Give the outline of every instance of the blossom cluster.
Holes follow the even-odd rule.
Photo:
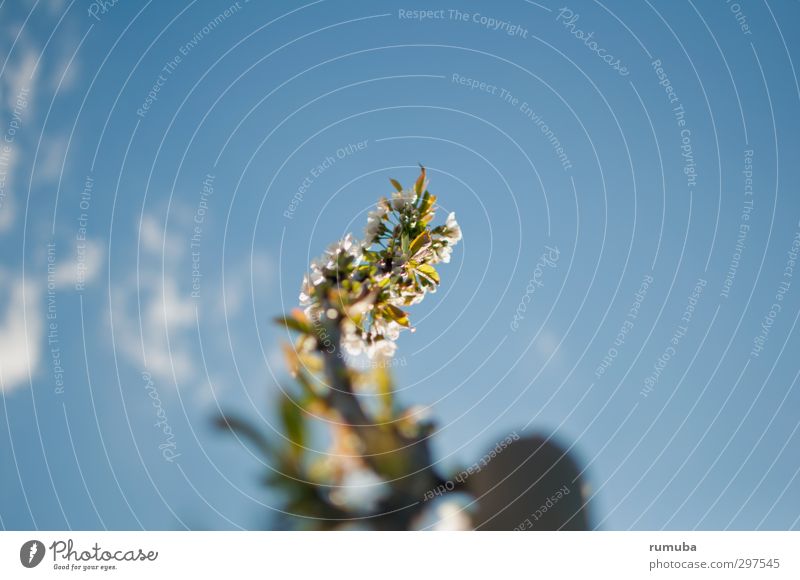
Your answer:
[[[453,248],[463,235],[453,213],[449,214],[444,224],[434,227],[430,225],[435,216],[437,198],[427,190],[426,172],[423,167],[414,187],[405,190],[396,180],[390,180],[396,190],[389,199],[381,198],[374,210],[369,212],[364,239],[356,239],[350,234],[328,248],[323,255],[313,261],[303,281],[299,298],[306,318],[315,325],[324,319],[337,320],[341,331],[342,345],[351,356],[365,353],[371,358],[392,356],[396,349],[396,341],[402,329],[412,329],[407,314],[403,308],[420,302],[426,294],[435,292],[440,280],[435,264],[449,262]],[[306,341],[319,348],[319,337],[306,336]]]

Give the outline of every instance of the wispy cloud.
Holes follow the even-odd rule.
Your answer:
[[[14,189],[20,186],[16,179],[20,156],[19,151],[20,145],[18,136],[31,114],[31,93],[33,88],[36,59],[36,52],[31,49],[21,49],[9,55],[5,71],[0,77],[0,100],[2,104],[4,122],[0,129],[3,145],[0,181],[0,234],[10,231],[14,223],[17,202]]]
[[[163,384],[173,384],[182,390],[191,389],[198,402],[208,401],[206,370],[201,359],[196,314],[199,310],[204,354],[213,357],[215,362],[207,361],[209,374],[219,379],[219,360],[215,353],[228,351],[226,321],[239,316],[253,316],[248,304],[251,275],[257,290],[262,291],[269,286],[274,266],[272,258],[268,254],[244,255],[226,266],[226,307],[222,300],[222,280],[210,275],[202,277],[202,299],[192,298],[191,262],[188,242],[192,223],[181,223],[180,218],[171,221],[170,232],[164,232],[163,223],[151,212],[143,217],[139,230],[140,262],[138,274],[133,270],[112,278],[112,313],[116,346],[129,363],[150,373]],[[240,324],[241,320],[229,326],[233,343],[246,342],[236,333],[251,328],[251,324]],[[176,216],[193,215],[188,211],[183,211],[172,204]],[[257,355],[258,349],[254,347],[243,356],[248,360]],[[244,373],[257,366],[248,362],[238,369]],[[214,387],[224,388],[226,383],[221,380]],[[187,234],[179,235],[184,228]]]
[[[41,348],[44,337],[44,328],[40,310],[41,287],[33,283],[19,280],[11,283],[0,320],[0,390],[8,392],[25,385],[39,363],[41,356]],[[3,278],[10,279],[4,271]]]
[[[42,142],[39,152],[35,168],[34,174],[37,184],[53,184],[59,175],[66,155],[68,140],[66,135],[60,135],[56,134],[47,136]]]
[[[191,344],[191,330],[195,325],[194,306],[188,292],[181,292],[178,274],[185,255],[182,245],[175,239],[169,237],[155,216],[147,213],[142,220],[139,240],[141,247],[140,267],[138,272],[132,271],[112,282],[112,313],[116,343],[123,355],[134,365],[149,372],[162,382],[183,384],[193,382],[197,376]],[[166,248],[164,274],[161,270],[162,248]]]
[[[57,266],[54,275],[54,282],[59,289],[68,289],[72,287],[79,281],[86,287],[97,280],[105,262],[105,246],[101,241],[93,239],[87,239],[80,248],[78,240],[73,242],[72,258],[61,261]],[[80,260],[77,259],[80,251],[82,255]]]

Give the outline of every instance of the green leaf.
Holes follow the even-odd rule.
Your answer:
[[[282,397],[280,408],[280,414],[285,433],[292,445],[292,453],[296,458],[301,454],[306,441],[305,425],[302,411],[297,403],[288,396]]]
[[[407,233],[403,232],[401,236],[401,249],[404,255],[408,255],[409,251],[409,237]]]
[[[390,178],[389,180],[398,192],[402,192],[403,188],[401,184],[396,180]]]
[[[433,281],[437,284],[441,283],[440,282],[440,278],[437,271],[433,267],[428,264],[422,264],[417,267],[417,271]]]
[[[273,460],[277,454],[267,439],[253,424],[246,420],[230,415],[223,415],[216,419],[215,424],[218,429],[227,430],[234,434],[242,437],[246,439],[256,446],[265,458]]]
[[[416,237],[410,245],[409,251],[410,255],[414,255],[426,245],[431,242],[430,236],[427,231],[423,231],[421,234]]]
[[[437,199],[436,195],[433,195],[426,191],[420,200],[419,208],[420,214],[424,216],[428,214],[434,205]]]
[[[395,306],[390,304],[384,306],[384,310],[390,318],[399,324],[405,327],[409,327],[410,324],[407,313]]]
[[[303,333],[310,334],[312,329],[307,319],[303,313],[296,308],[290,316],[276,317],[275,322],[282,325],[291,330]]]
[[[421,172],[415,184],[414,188],[417,195],[422,195],[425,180],[426,172],[424,166],[421,166]]]

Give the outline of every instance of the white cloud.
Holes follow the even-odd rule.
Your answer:
[[[253,297],[253,290],[258,295],[264,292],[272,280],[272,274],[275,270],[275,264],[269,255],[257,252],[253,255],[251,260],[249,255],[245,255],[240,263],[232,265],[227,261],[225,272],[225,304],[221,300],[217,303],[220,316],[236,316],[246,307],[246,313],[252,314],[251,301]]]
[[[534,347],[539,356],[549,358],[558,356],[557,350],[561,338],[549,329],[544,328],[537,338]]]
[[[16,59],[12,56],[11,63],[7,66],[3,76],[3,86],[6,97],[6,106],[9,111],[13,110],[17,104],[17,100],[20,95],[24,93],[32,93],[35,80],[36,67],[36,63],[38,56],[37,52],[31,48],[26,48],[17,53]],[[30,102],[25,110],[30,111]]]
[[[25,385],[41,359],[41,345],[44,338],[44,328],[42,318],[38,312],[40,289],[34,284],[20,280],[15,282],[9,290],[9,295],[0,323],[0,390],[7,392]],[[3,272],[3,277],[8,278],[7,272]]]
[[[142,257],[142,267],[139,274],[139,297],[137,301],[137,290],[135,273],[127,277],[120,283],[114,284],[112,291],[112,311],[116,344],[124,356],[135,365],[148,371],[163,383],[173,383],[176,379],[179,387],[192,382],[199,376],[192,349],[192,330],[195,326],[194,305],[188,295],[179,291],[175,268],[167,268],[162,279],[160,268],[155,263],[159,259],[151,252]],[[137,310],[140,302],[142,311]]]
[[[4,123],[0,129],[4,143],[10,149],[4,167],[0,168],[4,173],[0,190],[0,234],[8,232],[13,227],[16,208],[14,193],[16,168],[19,160],[19,145],[17,135],[24,126],[31,112],[35,68],[37,53],[31,48],[20,48],[12,55],[0,80],[0,103],[4,109],[4,119],[11,119],[14,113],[19,117],[14,121],[21,126],[14,129],[13,136],[9,131],[9,123]]]
[[[233,385],[234,369],[224,368],[231,364],[225,318],[236,315],[253,316],[249,306],[251,262],[249,254],[237,255],[226,263],[227,314],[222,303],[222,280],[201,265],[203,273],[201,298],[192,298],[192,264],[189,250],[192,222],[184,217],[194,215],[190,210],[173,203],[168,232],[164,230],[162,217],[154,213],[146,213],[138,226],[141,252],[138,277],[135,269],[113,276],[112,281],[112,313],[116,346],[127,361],[141,370],[147,370],[163,385],[174,385],[192,396],[196,404],[212,404],[213,397],[202,359],[197,332],[197,308],[200,318],[204,353],[217,397]],[[264,365],[260,351],[251,338],[243,338],[253,325],[239,323],[230,325],[232,344],[237,345],[236,363],[245,385],[260,384],[254,377],[263,377]],[[263,292],[272,277],[274,261],[269,255],[261,253],[253,257],[252,274],[257,292]]]
[[[174,236],[167,236],[162,224],[154,214],[145,214],[139,225],[139,240],[141,252],[138,276],[135,270],[114,283],[112,289],[112,310],[116,343],[120,350],[132,364],[147,370],[162,383],[169,384],[175,381],[181,386],[196,379],[197,374],[191,349],[191,330],[194,326],[194,306],[188,292],[180,292],[179,275],[184,263],[184,246]],[[164,264],[163,277],[161,268],[162,249],[166,252],[163,256]]]
[[[52,135],[43,140],[39,151],[34,175],[38,183],[52,183],[58,178],[63,164],[67,149],[68,140],[66,135]]]
[[[51,89],[54,93],[57,89],[60,94],[68,92],[75,88],[80,75],[79,60],[75,58],[70,64],[71,52],[74,48],[70,46],[70,52],[65,52],[61,60],[57,63],[55,72],[51,76]],[[78,43],[79,39],[75,40],[74,44]]]
[[[87,239],[84,243],[82,260],[78,262],[78,242],[76,242],[70,259],[62,261],[57,265],[54,277],[55,284],[61,289],[73,287],[78,279],[79,267],[82,271],[82,282],[87,286],[96,280],[103,267],[105,258],[105,247],[103,243],[92,239]]]
[[[5,166],[0,168],[1,175],[0,176],[0,233],[5,233],[9,231],[14,224],[15,206],[14,196],[12,194],[13,179],[18,158],[16,146],[10,145],[6,159]]]
[[[60,16],[63,12],[66,4],[65,0],[49,0],[45,6],[52,17]]]
[[[155,255],[159,255],[162,249],[162,245],[164,236],[164,232],[163,228],[155,217],[148,214],[143,217],[140,224],[140,236],[139,240],[142,246],[143,250]]]

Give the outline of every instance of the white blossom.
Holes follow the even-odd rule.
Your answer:
[[[446,500],[439,503],[436,507],[435,516],[438,519],[431,529],[438,531],[464,531],[472,529],[472,523],[465,507],[454,501],[448,501]]]
[[[453,245],[462,239],[462,234],[461,229],[455,218],[455,212],[450,212],[446,221],[446,230],[445,236],[451,243]]]
[[[452,250],[452,246],[446,243],[443,243],[434,249],[434,262],[440,262],[449,263],[451,258]]]
[[[363,244],[348,233],[343,239],[329,246],[323,255],[311,261],[308,274],[304,276],[299,297],[301,306],[308,307],[313,301],[312,295],[315,287],[323,283],[327,275],[336,275],[338,256],[343,253],[350,255],[355,260],[360,260],[363,254]]]
[[[342,323],[341,343],[347,353],[353,356],[357,356],[364,352],[366,348],[365,342],[361,336],[355,324],[352,321],[348,320]]]
[[[397,348],[397,344],[391,340],[380,339],[372,342],[373,343],[367,345],[366,351],[368,356],[373,359],[378,358],[389,358],[393,357]]]
[[[310,264],[309,271],[307,278],[314,286],[316,286],[323,282],[325,277],[324,273],[324,269],[326,269],[327,260],[323,261],[322,257],[313,260]]]
[[[373,243],[377,238],[380,233],[383,220],[385,220],[390,210],[388,203],[384,198],[377,205],[376,209],[368,213],[368,218],[367,225],[365,229],[365,242],[369,244]]]
[[[393,355],[400,332],[408,324],[403,313],[381,308],[382,304],[400,308],[419,303],[427,293],[436,291],[439,277],[429,269],[431,265],[450,262],[453,247],[462,239],[462,232],[453,212],[449,214],[445,224],[435,228],[428,225],[433,216],[435,197],[431,196],[424,205],[424,213],[416,205],[419,199],[416,188],[393,192],[390,201],[383,197],[368,214],[364,241],[358,240],[349,234],[331,246],[310,265],[309,273],[304,277],[299,299],[309,317],[318,316],[329,288],[346,279],[352,295],[340,294],[342,315],[349,319],[342,329],[341,339],[343,349],[355,356],[365,352],[371,357]],[[372,248],[379,239],[386,239],[386,248]]]
[[[386,321],[382,319],[377,319],[373,325],[373,331],[375,335],[382,335],[383,337],[393,341],[398,339],[402,326],[398,323],[394,321]]]
[[[368,220],[367,225],[365,228],[365,240],[367,243],[371,243],[377,240],[380,230],[382,222],[380,218],[375,217],[371,211]]]
[[[400,192],[392,192],[392,208],[397,211],[401,211],[409,207],[413,206],[417,199],[417,193],[412,189],[407,189]]]
[[[312,303],[312,295],[313,289],[311,286],[308,275],[305,275],[303,279],[299,296],[299,300],[300,306],[305,307],[303,308],[310,306]]]
[[[420,303],[425,296],[425,292],[412,292],[404,291],[402,292],[395,293],[388,299],[388,303],[394,306],[401,307],[413,305]]]
[[[326,252],[326,255],[329,256],[329,268],[335,267],[335,258],[343,253],[351,256],[356,259],[361,259],[363,248],[363,243],[353,237],[349,232],[343,239],[331,245]]]

